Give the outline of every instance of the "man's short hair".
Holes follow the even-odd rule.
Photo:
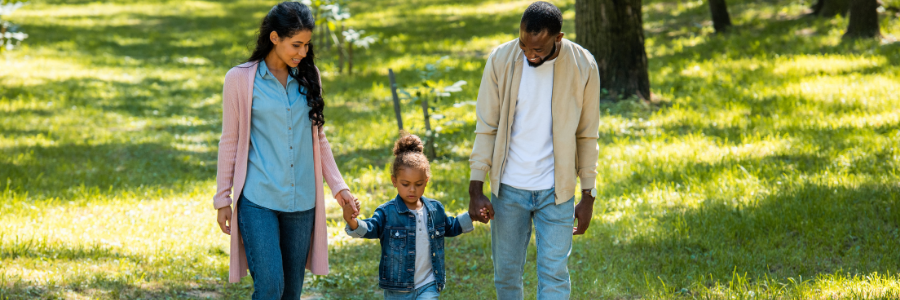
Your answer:
[[[545,30],[552,35],[558,34],[561,32],[563,20],[561,11],[557,7],[550,3],[542,1],[538,1],[531,4],[525,11],[520,22],[524,27],[526,32],[534,34],[537,34]]]

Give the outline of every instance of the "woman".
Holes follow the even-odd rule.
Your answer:
[[[247,62],[232,69],[226,74],[223,95],[223,130],[219,147],[217,183],[218,187],[214,202],[221,231],[231,236],[229,282],[237,282],[250,270],[254,283],[253,299],[300,299],[306,266],[313,274],[324,275],[328,273],[326,230],[322,178],[327,182],[341,206],[355,202],[337,168],[322,127],[324,123],[322,90],[319,72],[314,63],[313,47],[310,43],[315,22],[309,8],[297,2],[284,2],[271,9],[262,22],[256,47]],[[233,187],[236,200],[233,214],[231,192]]]

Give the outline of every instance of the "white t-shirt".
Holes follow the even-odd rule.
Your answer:
[[[423,204],[423,207],[417,210],[410,210],[416,215],[416,230],[415,234],[416,238],[415,277],[414,275],[415,287],[417,289],[435,280],[432,264],[432,257],[431,253],[429,235],[427,227],[427,212]]]
[[[527,62],[523,63],[522,73],[509,143],[509,152],[507,156],[507,162],[501,177],[501,183],[523,190],[544,190],[554,187],[554,162],[552,136],[552,100],[555,59],[546,61],[538,67],[530,67]]]

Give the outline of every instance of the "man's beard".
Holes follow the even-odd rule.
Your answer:
[[[556,44],[554,41],[554,45],[550,54],[540,59],[540,61],[536,63],[532,62],[531,61],[526,59],[527,62],[530,67],[535,67],[535,68],[542,65],[546,60],[549,57],[555,54],[555,53],[557,49]]]

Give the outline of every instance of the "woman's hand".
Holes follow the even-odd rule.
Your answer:
[[[354,203],[353,200],[356,199],[347,189],[341,191],[337,194],[336,199],[341,207],[347,206],[349,204],[354,204],[350,206],[352,208],[354,213],[358,213],[358,204]]]
[[[230,206],[226,206],[218,209],[217,221],[222,232],[230,236],[231,232],[230,228],[232,216],[232,210]]]
[[[359,215],[358,211],[360,206],[358,199],[353,199],[348,203],[342,206],[343,213],[343,217],[349,226],[351,230],[355,230],[358,226],[356,219]]]

